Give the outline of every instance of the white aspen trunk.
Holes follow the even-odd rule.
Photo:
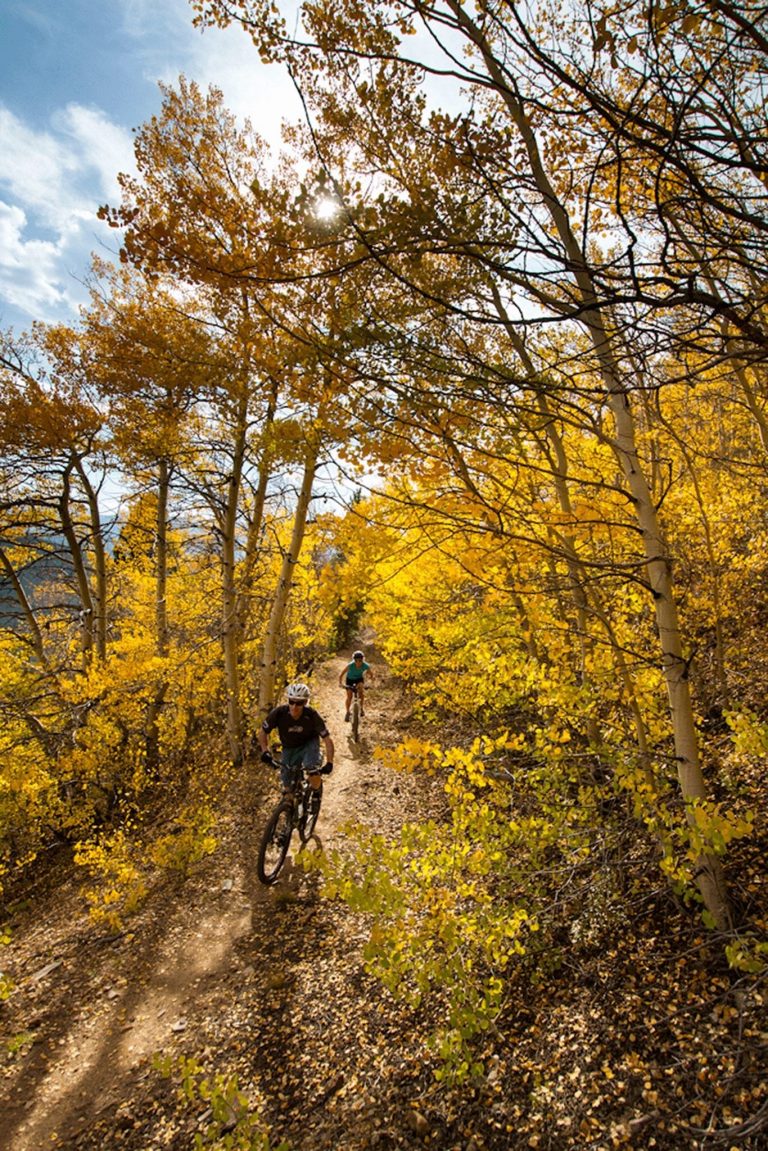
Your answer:
[[[256,563],[259,552],[259,542],[262,531],[268,486],[270,477],[271,455],[268,444],[269,434],[274,422],[276,407],[276,398],[272,397],[267,408],[262,436],[264,445],[259,468],[259,476],[247,536],[237,608],[239,625],[242,635],[248,635],[251,610],[250,601],[255,575]]]
[[[597,358],[616,432],[614,449],[626,479],[642,539],[649,585],[653,599],[661,650],[661,663],[668,693],[678,779],[685,804],[708,796],[700,764],[697,732],[672,580],[671,565],[652,498],[637,452],[634,423],[628,395],[598,303],[587,259],[571,226],[570,219],[546,173],[534,131],[521,100],[515,92],[513,78],[501,66],[490,43],[459,0],[447,0],[458,24],[481,54],[498,93],[519,132],[527,154],[529,169],[563,247],[582,307],[580,321],[586,327]],[[713,852],[707,852],[697,860],[693,875],[705,906],[720,929],[730,927],[730,913],[722,867]]]
[[[590,599],[584,589],[583,574],[574,538],[567,534],[562,538],[568,559],[569,575],[576,589],[574,593],[577,606],[580,610],[579,618],[584,620],[585,629],[588,615],[600,619],[610,640],[612,655],[617,665],[634,722],[638,746],[646,771],[648,767],[648,754],[647,731],[627,665],[608,618],[601,606],[597,594],[593,589]],[[567,480],[568,470],[568,460],[563,442],[550,417],[545,425],[545,433],[552,447],[555,457],[551,464],[561,510],[571,519],[573,512]],[[551,416],[544,397],[539,397],[539,407],[543,414]],[[597,733],[594,727],[591,733],[593,740]]]
[[[95,611],[94,630],[97,652],[100,659],[105,661],[107,652],[107,591],[106,558],[103,532],[97,495],[79,457],[76,461],[76,467],[85,491],[90,513],[92,542],[93,547],[95,588],[94,605]]]
[[[240,632],[235,574],[236,554],[236,527],[247,438],[247,394],[244,389],[238,404],[236,433],[231,474],[229,479],[226,504],[222,525],[222,640],[227,696],[227,733],[231,759],[234,764],[240,763],[243,757],[243,721],[240,697]]]
[[[168,502],[170,482],[170,470],[167,459],[163,458],[159,462],[158,487],[158,501],[156,523],[156,602],[155,606],[156,644],[158,655],[164,657],[168,652],[169,645],[167,603],[167,578],[168,556],[167,528]]]
[[[75,461],[73,457],[64,471],[62,478],[62,490],[58,503],[59,516],[63,533],[68,544],[76,578],[81,605],[81,647],[85,665],[89,663],[93,652],[94,608],[91,590],[80,544],[78,540],[70,509],[71,473],[75,466]]]
[[[589,629],[589,606],[583,580],[583,570],[579,561],[576,539],[569,532],[559,536],[564,553],[579,632],[580,666],[579,678],[581,685],[593,690],[588,664],[593,651],[593,642]],[[549,461],[559,506],[568,519],[572,518],[573,512],[568,483],[568,460],[562,440],[556,431],[552,420],[548,418],[544,433],[554,455]],[[597,749],[600,742],[599,730],[595,719],[589,718],[587,732],[591,745]],[[543,397],[539,397],[542,410],[548,415]]]
[[[163,458],[158,461],[157,507],[155,530],[156,559],[155,564],[155,645],[158,656],[164,658],[169,652],[169,635],[167,605],[168,542],[167,536],[168,505],[171,470],[167,459]],[[152,772],[157,769],[159,761],[159,735],[157,719],[167,691],[167,681],[164,675],[147,707],[145,726],[148,771]]]
[[[315,439],[308,447],[304,468],[302,482],[297,501],[290,544],[283,558],[281,571],[264,640],[258,702],[259,715],[263,716],[274,706],[279,642],[293,579],[293,572],[301,551],[319,454],[319,439]]]
[[[572,598],[577,619],[580,659],[580,682],[588,688],[591,684],[591,676],[588,670],[588,661],[594,646],[589,630],[589,606],[575,539],[568,533],[558,536],[565,556]],[[568,482],[569,462],[562,439],[554,425],[554,420],[545,396],[540,393],[536,397],[537,405],[544,418],[543,432],[539,432],[539,439],[544,438],[543,448],[549,464],[560,508],[568,518],[572,518],[572,507]],[[492,283],[490,287],[496,309],[531,381],[535,381],[536,373],[535,367],[522,340],[511,323],[496,285]],[[599,745],[599,731],[595,720],[589,717],[587,734],[593,748]]]
[[[45,651],[42,634],[33,610],[22,584],[4,549],[0,547],[0,563],[7,579],[13,590],[30,631],[30,635],[33,648],[41,665],[46,671],[51,671]]]
[[[549,460],[561,508],[570,516],[572,512],[567,484],[568,463],[562,439],[553,427],[553,418],[544,395],[539,393],[536,397],[537,405],[545,418],[544,435],[549,442],[555,458]],[[511,322],[496,284],[492,280],[489,285],[496,310],[515,349],[531,381],[535,387],[536,369],[522,339]],[[575,544],[571,541],[569,565],[569,576],[574,586],[574,601],[583,623],[583,631],[586,636],[586,602],[581,581],[577,574],[577,558]],[[596,743],[596,731],[591,721],[590,739]],[[584,673],[586,651],[582,640],[582,668]]]
[[[685,658],[671,573],[671,565],[662,536],[654,504],[637,456],[632,417],[627,395],[613,392],[608,399],[615,420],[617,435],[616,449],[632,494],[646,554],[646,563],[661,647],[662,665],[669,699],[677,773],[682,795],[686,801],[706,799],[708,795],[700,764],[698,739],[688,677],[688,662]],[[729,903],[720,861],[712,852],[706,852],[696,862],[695,879],[705,905],[719,927],[724,930],[730,926]]]

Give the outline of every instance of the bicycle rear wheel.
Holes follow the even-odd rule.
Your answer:
[[[288,850],[292,833],[293,805],[291,800],[285,799],[272,812],[261,839],[257,861],[257,874],[261,883],[269,885],[275,882],[284,863]]]
[[[304,812],[299,825],[299,834],[302,843],[306,843],[312,836],[318,818],[322,796],[322,780],[320,787],[316,792],[308,785],[304,794]]]

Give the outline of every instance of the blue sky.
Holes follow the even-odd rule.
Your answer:
[[[181,73],[205,87],[212,83],[223,90],[227,104],[241,119],[248,115],[257,131],[277,145],[282,118],[297,119],[301,111],[290,84],[280,70],[263,66],[250,40],[239,28],[195,30],[188,0],[0,0],[0,328],[22,331],[35,320],[70,322],[76,318],[77,305],[87,297],[82,285],[93,250],[106,256],[116,248],[116,237],[95,218],[100,203],[118,203],[117,172],[133,170],[132,131],[160,109],[159,81],[173,84]]]

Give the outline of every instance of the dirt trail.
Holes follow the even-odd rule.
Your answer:
[[[206,1123],[202,1104],[185,1111],[176,1098],[176,1086],[152,1069],[153,1054],[196,1056],[209,1072],[235,1073],[251,1107],[264,1114],[276,1140],[285,1136],[294,1148],[353,1148],[388,1144],[386,1110],[381,1099],[420,1072],[420,1045],[401,1010],[364,974],[360,957],[366,927],[344,907],[319,897],[317,877],[288,863],[276,886],[267,890],[256,882],[254,860],[260,829],[275,797],[275,777],[255,764],[218,829],[220,849],[184,881],[165,883],[120,938],[101,937],[88,921],[75,881],[66,873],[59,888],[18,911],[6,968],[17,986],[2,1015],[4,1061],[0,1067],[0,1147],[5,1151],[40,1151],[44,1148],[187,1148]],[[334,774],[326,781],[316,848],[343,843],[343,826],[351,818],[391,829],[420,810],[419,790],[376,763],[372,750],[379,741],[390,742],[399,723],[400,696],[377,653],[368,647],[375,678],[356,745],[343,718],[343,694],[337,682],[347,652],[319,668],[312,680],[313,703],[327,720],[336,745]]]

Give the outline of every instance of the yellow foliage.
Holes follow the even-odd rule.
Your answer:
[[[394,769],[407,772],[424,771],[428,773],[434,773],[442,762],[442,751],[439,746],[428,741],[423,741],[416,738],[408,738],[393,748],[380,747],[376,748],[376,754],[384,765]]]
[[[149,856],[156,866],[187,874],[192,866],[216,850],[217,841],[213,831],[215,824],[215,818],[210,808],[204,805],[192,805],[184,808],[176,820],[173,831],[156,839],[150,849]]]
[[[123,831],[118,831],[97,840],[83,841],[76,844],[74,858],[76,865],[87,870],[93,886],[83,888],[83,893],[89,908],[89,915],[94,922],[113,931],[122,930],[126,919],[138,909],[147,895],[146,877],[138,860],[140,850]]]

